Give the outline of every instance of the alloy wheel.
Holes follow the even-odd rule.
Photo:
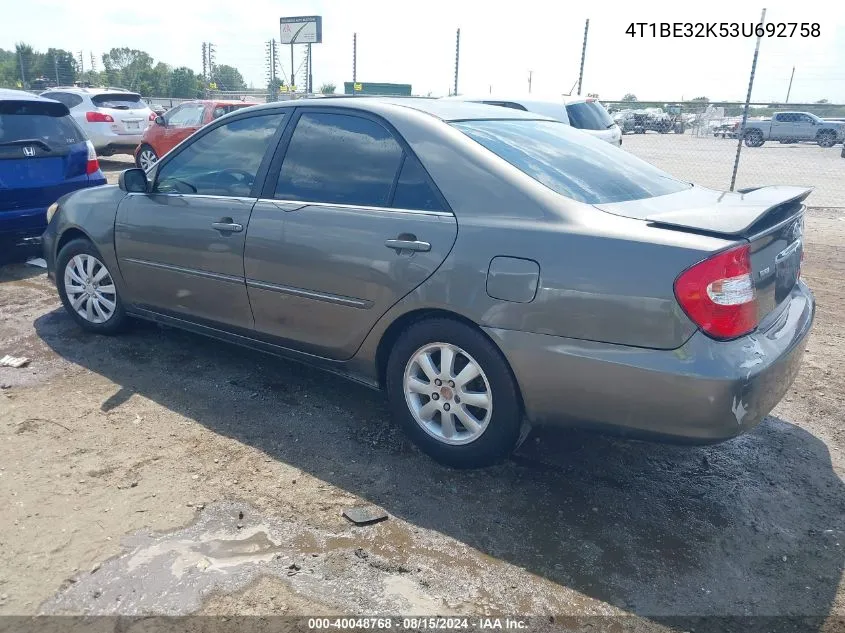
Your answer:
[[[147,170],[151,168],[157,161],[157,157],[154,151],[150,149],[144,149],[139,153],[138,158],[139,164],[142,169]]]
[[[479,363],[465,351],[456,345],[438,342],[425,345],[416,351],[407,363],[403,380],[405,398],[414,419],[425,432],[439,441],[451,445],[463,445],[477,440],[487,429],[493,410],[493,401],[490,383]]]

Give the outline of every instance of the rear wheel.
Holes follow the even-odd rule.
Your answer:
[[[71,241],[62,248],[57,258],[56,273],[56,284],[63,305],[72,318],[84,329],[90,332],[105,334],[113,334],[124,328],[128,318],[125,312],[112,275],[91,242],[85,239],[76,239]]]
[[[391,352],[387,366],[387,394],[392,415],[420,448],[436,460],[452,467],[463,468],[487,466],[503,459],[513,450],[518,439],[522,420],[521,405],[516,385],[508,365],[497,348],[479,331],[465,324],[448,319],[431,319],[414,324],[398,339]]]
[[[142,169],[147,170],[151,168],[158,160],[158,157],[155,151],[150,145],[143,144],[136,156],[136,166]]]
[[[751,147],[759,147],[763,145],[764,141],[763,135],[760,130],[750,130],[745,134],[744,139],[746,146]]]
[[[822,132],[817,138],[818,145],[825,148],[834,146],[836,142],[836,135],[831,132]]]

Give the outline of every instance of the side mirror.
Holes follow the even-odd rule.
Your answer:
[[[155,117],[154,122],[158,125],[162,126],[166,126],[166,120],[160,115],[159,115]]]
[[[148,182],[146,174],[144,170],[139,168],[131,168],[120,173],[118,184],[120,189],[128,193],[146,193],[148,189]]]

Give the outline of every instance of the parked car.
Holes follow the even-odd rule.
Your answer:
[[[810,113],[796,112],[783,112],[775,114],[773,118],[757,121],[748,121],[743,131],[743,138],[746,145],[750,147],[761,147],[766,140],[774,140],[787,142],[816,141],[820,147],[831,147],[845,138],[845,123],[833,121],[826,121]]]
[[[75,120],[82,128],[100,156],[109,156],[115,154],[132,154],[142,138],[144,132],[156,116],[138,94],[116,88],[87,88],[69,87],[52,89],[41,94],[41,96],[64,103],[69,109]]]
[[[184,102],[162,115],[154,118],[154,124],[147,129],[134,153],[136,166],[147,170],[162,156],[206,124],[232,111],[257,104],[243,101],[199,100]]]
[[[94,148],[63,104],[36,96],[28,92],[0,89],[0,254],[22,253],[25,248],[37,245],[47,224],[47,208],[64,194],[83,188],[104,184],[106,180],[100,169]]]
[[[798,370],[814,315],[814,298],[800,276],[805,188],[773,186],[733,194],[691,185],[565,124],[521,110],[442,100],[355,97],[271,103],[231,113],[204,127],[146,171],[134,168],[121,173],[119,184],[62,197],[44,237],[44,254],[66,311],[86,331],[111,335],[134,317],[149,319],[311,363],[386,392],[391,413],[423,450],[444,463],[475,467],[501,459],[516,445],[525,418],[532,424],[572,424],[702,442],[727,440],[756,426],[787,391]]]
[[[496,96],[487,95],[485,96],[462,96],[444,97],[444,99],[486,104],[537,113],[563,122],[614,145],[622,145],[622,131],[600,102],[594,98],[572,97],[549,98],[544,100],[531,97]]]
[[[715,138],[737,138],[741,125],[741,120],[739,121],[729,121],[720,123],[712,127],[712,133]]]

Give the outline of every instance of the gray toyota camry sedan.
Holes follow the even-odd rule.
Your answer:
[[[133,317],[148,319],[310,363],[386,392],[392,415],[420,447],[436,459],[454,466],[480,466],[503,458],[514,448],[524,424],[563,424],[612,429],[658,438],[703,442],[726,440],[752,428],[777,404],[797,374],[814,314],[814,298],[800,277],[805,188],[776,185],[727,194],[680,181],[625,152],[561,123],[526,112],[443,100],[342,98],[274,103],[240,110],[213,122],[168,153],[151,170],[127,169],[115,185],[68,194],[51,207],[44,245],[48,269],[68,314],[87,332],[115,334]]]

